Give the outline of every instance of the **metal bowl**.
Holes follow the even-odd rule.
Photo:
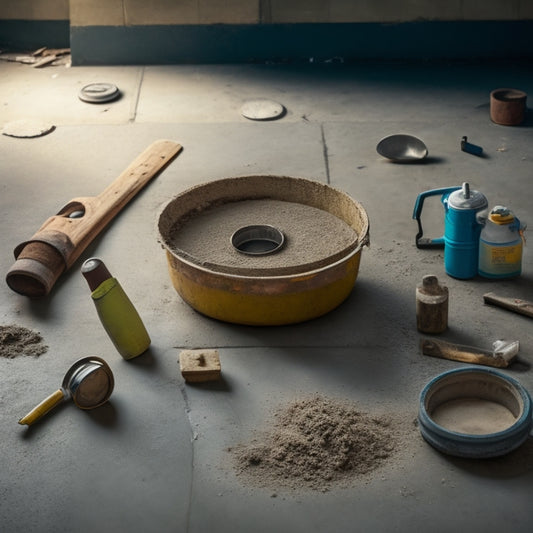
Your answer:
[[[414,162],[422,160],[427,156],[428,152],[427,148],[423,141],[418,138],[411,135],[403,134],[395,134],[383,138],[378,144],[376,149],[380,155],[392,161],[399,162]]]

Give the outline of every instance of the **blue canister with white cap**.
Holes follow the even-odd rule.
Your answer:
[[[479,239],[487,213],[488,202],[485,196],[478,191],[470,189],[469,183],[465,182],[462,186],[444,188],[427,191],[418,195],[414,210],[413,218],[418,219],[419,231],[416,237],[416,243],[418,248],[429,248],[444,247],[444,260],[445,270],[448,275],[460,279],[467,279],[475,277],[478,273]],[[423,233],[420,218],[424,199],[435,195],[441,195],[441,202],[445,211],[444,236],[436,239],[422,238]]]
[[[444,261],[446,273],[453,277],[461,279],[467,279],[475,277],[478,273],[479,240],[485,219],[488,202],[485,196],[478,191],[471,190],[468,183],[464,183],[461,189],[453,192],[443,202],[445,210]]]

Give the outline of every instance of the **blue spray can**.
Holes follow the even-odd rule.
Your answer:
[[[415,206],[413,216],[418,222],[419,231],[416,237],[416,244],[418,248],[444,248],[444,260],[445,270],[448,275],[460,279],[467,279],[475,277],[478,273],[479,247],[480,234],[487,216],[488,201],[484,195],[478,191],[471,190],[469,184],[465,182],[462,186],[458,186],[427,191],[418,195]],[[445,211],[444,236],[434,239],[424,238],[421,222],[421,215],[424,199],[435,195],[441,195],[441,202]]]

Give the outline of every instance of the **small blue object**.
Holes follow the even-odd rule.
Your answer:
[[[469,153],[473,155],[480,156],[482,155],[483,151],[482,147],[469,143],[466,136],[463,136],[461,142],[461,150],[465,152]]]
[[[444,258],[445,270],[448,275],[460,279],[467,279],[475,277],[478,273],[479,239],[482,228],[482,215],[488,206],[488,202],[484,195],[478,191],[471,190],[469,184],[465,182],[462,186],[457,186],[426,191],[418,195],[412,217],[417,220],[419,229],[415,239],[418,248],[444,248]],[[429,239],[423,237],[421,218],[423,203],[426,198],[440,194],[445,213],[445,231],[442,237]]]

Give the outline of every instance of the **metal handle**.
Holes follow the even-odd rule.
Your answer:
[[[432,239],[427,237],[423,238],[423,230],[421,220],[421,215],[424,201],[427,197],[439,195],[442,195],[442,201],[449,194],[454,191],[463,188],[460,186],[456,186],[452,187],[429,190],[419,194],[416,200],[413,213],[413,219],[416,219],[418,226],[418,232],[415,238],[416,246],[421,249],[426,248],[440,248],[444,247],[444,236]]]

